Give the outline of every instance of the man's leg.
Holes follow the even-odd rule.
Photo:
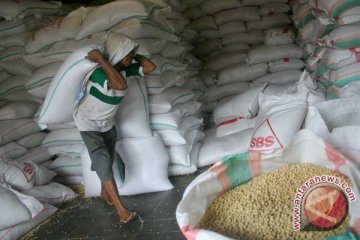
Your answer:
[[[130,221],[136,216],[136,212],[130,212],[128,211],[124,208],[120,198],[115,180],[112,178],[110,182],[105,182],[102,184],[104,188],[104,192],[110,199],[113,204],[114,204],[123,223],[126,223]],[[107,132],[103,133],[103,137],[109,152],[111,159],[111,165],[113,165],[116,152],[115,151],[117,136],[116,129],[114,126],[112,129]],[[124,210],[126,212],[127,216],[126,218],[122,218]]]
[[[90,132],[80,132],[86,146],[90,155],[92,161],[91,170],[95,171],[100,179],[103,187],[111,201],[114,204],[120,218],[121,222],[125,222],[125,223],[134,218],[136,214],[129,211],[125,208],[120,200],[116,185],[113,176],[112,168],[113,160],[111,159],[108,147],[106,146],[106,142],[104,138],[102,133],[98,132],[88,131]]]

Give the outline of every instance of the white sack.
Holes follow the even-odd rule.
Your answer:
[[[82,171],[81,158],[62,156],[61,156],[52,161],[51,163],[48,167],[48,169],[53,171],[57,173],[58,176],[82,176]]]
[[[159,94],[166,90],[167,89],[183,81],[183,77],[180,73],[176,73],[171,71],[166,71],[159,75],[155,74],[151,74],[144,76],[145,80],[148,94],[152,95],[153,94]]]
[[[26,153],[27,149],[23,147],[15,142],[10,142],[10,143],[0,146],[0,158],[10,159],[14,159],[21,156]]]
[[[41,186],[37,186],[31,189],[20,192],[28,196],[32,196],[37,199],[42,203],[56,205],[54,206],[60,205],[73,198],[76,196],[75,192],[71,189],[70,188],[55,182],[50,182],[49,184]]]
[[[11,240],[20,238],[25,234],[38,225],[57,211],[57,208],[51,205],[44,204],[44,209],[35,217],[35,218],[17,225],[11,227],[0,231],[0,238],[3,240]]]
[[[284,71],[277,72],[273,73],[270,73],[262,77],[257,79],[252,82],[253,84],[270,83],[281,84],[294,83],[299,81],[302,74],[302,71],[298,70],[286,70]]]
[[[216,24],[219,25],[234,21],[253,21],[260,20],[260,17],[258,12],[258,8],[254,7],[248,7],[244,8],[241,8],[233,9],[217,13],[215,16]]]
[[[65,145],[74,144],[80,144],[84,143],[79,132],[76,128],[70,128],[68,129],[62,129],[51,131],[45,138],[42,143],[43,148],[44,147],[48,147]]]
[[[17,143],[26,148],[33,148],[41,145],[41,144],[45,138],[48,134],[44,132],[38,132],[40,133],[36,133],[25,136],[17,141]]]
[[[207,91],[205,97],[202,99],[206,102],[211,102],[219,100],[225,97],[229,97],[240,93],[246,91],[250,87],[249,83],[245,82],[239,82],[235,83],[232,83],[224,85],[218,85],[210,86]]]
[[[259,93],[263,91],[265,85],[257,86],[250,89],[244,92],[230,98],[218,104],[215,109],[213,115],[215,122],[218,124],[224,121],[235,118],[250,118],[256,115],[259,107],[258,103],[258,99]]]
[[[333,130],[328,140],[329,144],[330,144],[334,147],[342,154],[351,161],[355,163],[358,166],[360,166],[360,150],[359,143],[360,131],[360,127],[358,126],[348,126],[350,127],[345,127],[337,128],[333,129]]]
[[[119,191],[121,195],[132,195],[151,192],[165,191],[174,188],[168,179],[167,168],[169,160],[169,156],[159,136],[156,136],[148,138],[126,139],[118,142],[116,148],[124,162],[125,166],[125,180],[123,185],[119,185]]]
[[[194,92],[190,90],[185,88],[180,88],[174,87],[166,90],[162,93],[157,95],[150,95],[149,98],[149,110],[151,114],[156,114],[169,112],[171,108],[175,105],[180,103],[184,103],[188,101],[194,97]]]
[[[256,126],[251,140],[250,149],[252,151],[267,153],[272,153],[279,150],[283,150],[288,146],[292,139],[300,128],[306,115],[307,107],[306,99],[307,95],[302,93],[298,94],[286,94],[275,96],[267,96],[261,93],[260,92],[259,99],[260,110],[258,114]]]
[[[148,17],[148,9],[139,1],[127,0],[122,1],[115,1],[98,7],[88,13],[83,23],[82,24],[76,37],[77,40],[84,38],[93,33],[102,31],[106,30],[110,28],[121,21],[132,17],[143,18]]]
[[[291,21],[290,17],[286,14],[281,13],[279,14],[272,15],[266,16],[262,16],[262,19],[259,21],[251,21],[247,22],[246,26],[248,31],[257,30],[264,30],[276,27],[283,27],[288,25],[292,22]]]
[[[82,149],[84,145],[85,144],[70,144],[72,145],[67,145],[57,146],[47,147],[48,154],[61,156],[76,157],[80,157]]]
[[[309,106],[308,110],[307,115],[304,122],[304,129],[310,130],[311,131],[319,137],[325,140],[329,139],[330,134],[329,130],[324,120],[319,112],[319,110],[314,106]]]
[[[229,34],[240,33],[244,32],[247,30],[245,25],[244,22],[240,21],[231,21],[233,22],[226,23],[219,26],[219,32],[221,36],[224,36]]]
[[[293,58],[290,59],[286,58],[284,59],[271,62],[268,63],[270,72],[278,72],[288,70],[300,70],[304,68],[305,66],[304,60]]]
[[[4,97],[7,95],[17,91],[23,90],[25,89],[25,85],[28,79],[26,76],[20,75],[15,75],[17,76],[10,77],[0,83],[0,97]]]
[[[243,43],[253,45],[259,44],[263,44],[265,39],[264,40],[264,35],[263,31],[249,31],[251,32],[230,34],[223,37],[222,42],[225,46],[237,43]]]
[[[215,57],[211,60],[204,64],[204,69],[218,72],[223,70],[229,66],[235,64],[245,63],[247,55],[242,51],[235,51],[231,52],[227,52],[221,53]]]
[[[330,131],[336,128],[347,126],[360,126],[360,99],[335,99],[337,100],[332,100],[319,103],[315,105],[319,111]]]
[[[73,112],[79,92],[87,74],[96,68],[97,64],[85,58],[89,51],[100,48],[96,45],[92,45],[81,48],[72,53],[68,59],[66,60],[58,71],[51,83],[49,90],[44,102],[39,118],[39,123],[45,124],[71,122],[73,119]]]
[[[251,119],[245,118],[233,118],[235,119],[230,119],[227,121],[221,123],[217,126],[216,131],[216,137],[224,137],[228,135],[234,134],[248,129],[252,129],[255,128],[256,122],[256,118]]]
[[[289,44],[294,43],[295,39],[295,35],[294,30],[288,27],[282,27],[278,28],[273,28],[265,31],[265,44],[268,45],[278,45]]]
[[[15,159],[16,160],[20,162],[32,162],[38,164],[45,162],[50,159],[53,155],[48,152],[47,148],[45,148],[40,146],[29,149],[25,154],[22,155],[22,156]]]
[[[35,15],[52,15],[57,13],[62,5],[62,3],[58,1],[48,2],[41,1],[37,0],[27,1],[22,0],[18,1],[0,1],[0,9],[2,9],[0,16],[6,19],[6,20],[10,20],[18,18],[24,18],[28,16]]]
[[[86,7],[81,7],[63,17],[59,17],[53,22],[44,27],[41,28],[33,33],[31,39],[27,43],[25,49],[27,53],[34,53],[38,51],[47,46],[59,41],[74,38],[78,32],[83,20],[86,15]]]
[[[0,68],[4,69],[6,71],[15,75],[23,75],[27,77],[30,77],[33,73],[35,69],[35,68],[30,65],[27,63],[22,59],[13,59],[4,62],[0,62]]]
[[[287,3],[279,2],[268,2],[270,3],[265,3],[265,4],[260,6],[259,13],[261,16],[266,15],[272,15],[278,13],[286,13],[290,11],[290,7]]]
[[[177,36],[171,33],[154,22],[149,20],[134,18],[135,19],[130,19],[122,22],[110,29],[109,31],[123,34],[132,39],[157,38],[172,42],[176,42],[180,40]]]
[[[248,152],[249,145],[253,131],[253,129],[249,129],[240,132],[223,137],[217,138],[219,137],[208,137],[204,140],[202,145],[200,149],[198,161],[198,167],[201,167],[213,164],[218,161],[222,160],[224,157],[235,154]]]
[[[5,229],[32,219],[34,217],[43,209],[43,205],[39,201],[32,197],[24,195],[10,188],[4,184],[0,184],[0,193],[1,197],[0,204],[0,209],[1,213],[0,218],[0,230]]]
[[[248,54],[248,62],[249,64],[253,64],[273,61],[285,58],[302,58],[303,56],[303,52],[301,48],[296,45],[292,44],[288,45],[282,45],[276,46],[264,45],[251,49]]]
[[[262,64],[249,65],[245,64],[235,64],[228,67],[219,73],[218,78],[218,84],[221,85],[227,84],[235,82],[247,82],[265,75],[268,71],[268,65],[264,63],[260,63]]]
[[[181,117],[180,113],[176,112],[167,112],[169,113],[158,114],[154,114],[150,115],[150,123],[151,129],[155,131],[158,130],[177,129],[179,128],[179,125],[181,121]]]
[[[132,77],[128,82],[128,89],[126,94],[115,116],[115,123],[117,131],[117,139],[125,138],[146,137],[152,136],[152,132],[150,127],[149,118],[148,102],[147,91],[144,79],[137,77]]]
[[[31,37],[31,36],[33,32],[32,31],[28,31],[26,32],[13,34],[8,36],[2,37],[0,39],[0,46],[5,47],[20,46],[24,47]]]
[[[38,125],[33,119],[29,118],[24,118],[26,119],[14,120],[8,120],[0,121],[0,145],[2,145],[6,143],[20,139],[28,135],[35,133],[40,132],[40,129]]]
[[[13,102],[1,108],[0,109],[0,120],[6,120],[15,119],[28,118],[33,117],[37,111],[39,107],[39,104],[34,103],[30,102]]]
[[[223,11],[228,9],[232,9],[241,7],[242,5],[240,0],[224,0],[220,1],[216,0],[208,0],[210,1],[206,1],[200,5],[200,8],[208,15],[212,15],[218,12]]]

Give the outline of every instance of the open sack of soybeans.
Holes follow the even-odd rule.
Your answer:
[[[351,162],[340,154],[331,146],[308,130],[302,130],[296,136],[288,148],[280,154],[263,154],[251,152],[228,157],[197,177],[187,188],[176,210],[176,217],[183,234],[190,240],[196,240],[267,239],[358,239],[360,232],[360,203],[359,199],[360,183],[360,172]]]

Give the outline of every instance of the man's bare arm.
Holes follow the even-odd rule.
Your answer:
[[[118,73],[103,57],[100,51],[98,50],[93,50],[88,53],[87,59],[91,60],[90,61],[98,63],[102,68],[105,72],[108,78],[109,83],[109,87],[112,89],[119,90],[123,90],[127,89],[127,83],[121,74]]]
[[[139,55],[135,55],[134,58],[135,60],[139,62],[139,63],[143,68],[143,72],[144,74],[148,74],[152,72],[156,69],[156,65],[150,60],[146,58],[143,56]]]

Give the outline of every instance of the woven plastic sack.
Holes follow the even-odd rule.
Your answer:
[[[288,27],[282,27],[278,28],[273,28],[265,31],[265,44],[268,45],[278,45],[289,44],[293,43],[295,39],[295,35],[294,30]]]
[[[38,30],[33,33],[31,39],[27,43],[25,49],[27,53],[34,53],[38,51],[47,46],[59,41],[74,38],[79,30],[82,22],[86,15],[86,7],[81,7],[76,10],[72,12],[65,17],[58,17],[55,21],[48,25]]]
[[[279,14],[272,15],[266,16],[262,16],[262,17],[261,21],[251,21],[247,22],[246,26],[248,31],[257,30],[264,30],[276,27],[284,27],[290,24],[291,22],[290,18],[287,14],[281,13]]]
[[[0,219],[0,230],[5,229],[10,227],[32,219],[34,217],[43,209],[43,205],[39,201],[34,198],[20,193],[12,189],[8,186],[3,183],[0,185],[1,201],[0,208],[2,213]]]
[[[72,53],[63,64],[55,76],[50,86],[39,117],[39,123],[43,124],[58,123],[64,123],[73,121],[73,112],[80,90],[85,79],[88,74],[97,67],[97,64],[85,58],[90,51],[94,49],[101,49],[101,47],[97,45],[90,45],[77,50]]]
[[[245,64],[235,64],[228,67],[219,73],[218,78],[218,84],[221,85],[237,82],[248,82],[254,79],[264,76],[268,71],[268,65],[265,63],[262,63],[258,64],[249,65]]]
[[[120,107],[115,116],[115,125],[117,129],[117,135],[118,139],[126,138],[147,137],[152,136],[152,132],[150,127],[149,118],[148,99],[146,86],[143,78],[135,77],[131,77],[128,82],[128,88],[127,93],[123,99]]]
[[[328,16],[332,18],[339,16],[340,14],[349,9],[360,5],[360,2],[356,0],[349,0],[345,1],[339,0],[317,0],[315,6],[312,6],[316,8],[319,10],[323,11]]]
[[[293,164],[310,163],[339,171],[350,178],[353,184],[353,190],[356,196],[359,196],[360,192],[359,178],[360,174],[359,170],[347,159],[336,151],[333,147],[322,140],[309,131],[303,130],[296,135],[287,149],[280,155],[247,153],[230,156],[217,163],[211,168],[194,179],[185,191],[182,199],[178,205],[176,211],[176,218],[181,231],[188,240],[206,240],[210,239],[219,240],[232,240],[230,238],[210,230],[200,229],[196,227],[209,206],[218,196],[239,185],[248,182],[253,178],[262,174],[267,173],[279,168]],[[354,201],[349,203],[350,221],[350,227],[358,234],[360,234],[358,222],[360,221],[360,214],[358,210],[360,207],[360,201]],[[346,233],[337,239],[355,239],[357,238],[346,238]]]
[[[271,62],[268,63],[270,72],[278,72],[288,70],[300,70],[304,68],[305,66],[304,60],[292,58],[290,59],[285,58],[285,59],[275,61]]]
[[[251,49],[248,54],[248,62],[249,64],[253,64],[273,61],[285,58],[301,58],[303,57],[303,53],[302,49],[298,46],[294,44],[290,44],[288,45],[282,45],[274,46],[264,45]]]
[[[250,145],[250,151],[253,151],[265,153],[272,153],[284,150],[289,144],[300,128],[306,115],[307,107],[307,94],[303,93],[295,94],[284,94],[276,96],[267,96],[261,93],[259,94],[259,101],[260,109],[257,118],[256,126],[253,133]]]
[[[6,1],[1,1],[0,5],[0,9],[2,9],[0,16],[6,19],[6,20],[10,20],[18,18],[23,18],[27,16],[39,14],[49,15],[53,15],[57,13],[62,5],[61,1],[43,2],[45,1],[34,0],[30,1],[22,0],[15,1],[5,0]]]
[[[355,48],[360,46],[360,29],[359,24],[351,24],[347,25],[341,26],[338,27],[327,35],[323,37],[322,41],[326,46],[331,47],[347,49],[348,48]]]
[[[217,13],[215,16],[216,24],[220,26],[221,25],[229,22],[238,21],[255,21],[260,20],[260,18],[257,7],[248,7],[244,8],[241,8],[233,9]]]
[[[241,1],[237,0],[223,0],[225,1],[209,0],[211,1],[207,1],[200,5],[200,8],[208,15],[212,15],[218,12],[230,9],[238,8],[242,6]]]
[[[129,18],[147,18],[149,14],[149,11],[144,4],[139,1],[134,1],[127,0],[123,1],[115,1],[98,7],[88,13],[76,37],[77,40],[84,38],[96,32],[107,30],[121,21],[125,20]]]
[[[25,222],[10,227],[6,229],[0,230],[0,238],[3,240],[10,240],[17,239],[21,237],[49,217],[57,211],[57,208],[51,205],[45,204],[44,205],[44,209],[40,212],[38,214],[35,218]]]
[[[264,35],[263,31],[253,31],[245,33],[240,33],[230,34],[223,37],[222,41],[223,45],[227,46],[228,45],[240,43],[254,45],[259,44],[263,44],[264,42]]]

